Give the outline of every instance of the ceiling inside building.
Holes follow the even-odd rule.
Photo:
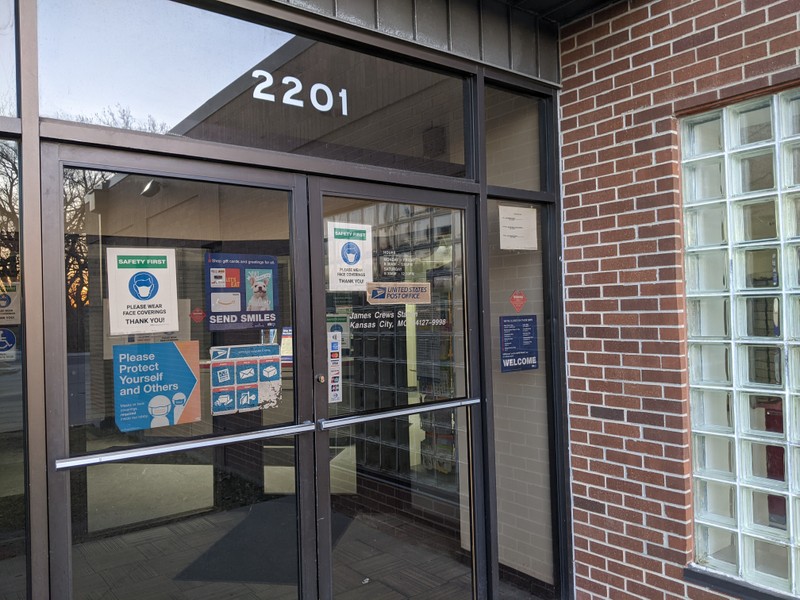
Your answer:
[[[529,11],[548,19],[555,21],[561,24],[565,24],[602,7],[613,3],[619,0],[503,0],[505,3],[518,8]]]

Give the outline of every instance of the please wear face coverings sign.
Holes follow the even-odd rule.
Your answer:
[[[175,254],[175,249],[139,248],[107,248],[107,266],[109,310],[109,332],[110,336],[179,331],[179,322]]]

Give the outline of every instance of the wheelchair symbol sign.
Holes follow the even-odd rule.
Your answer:
[[[14,360],[16,357],[16,336],[10,329],[4,328],[0,328],[0,361]]]

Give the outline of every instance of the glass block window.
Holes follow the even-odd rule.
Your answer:
[[[695,541],[695,560],[699,565],[771,590],[800,595],[800,88],[682,120],[682,165],[691,413],[693,434]]]

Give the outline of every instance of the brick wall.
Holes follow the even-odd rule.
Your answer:
[[[678,122],[677,115],[800,83],[800,21],[798,0],[665,0],[651,1],[627,0],[564,27],[561,32],[563,92],[561,96],[565,291],[576,587],[578,598],[718,598],[716,594],[682,582],[682,569],[693,559],[691,465],[683,271]]]

